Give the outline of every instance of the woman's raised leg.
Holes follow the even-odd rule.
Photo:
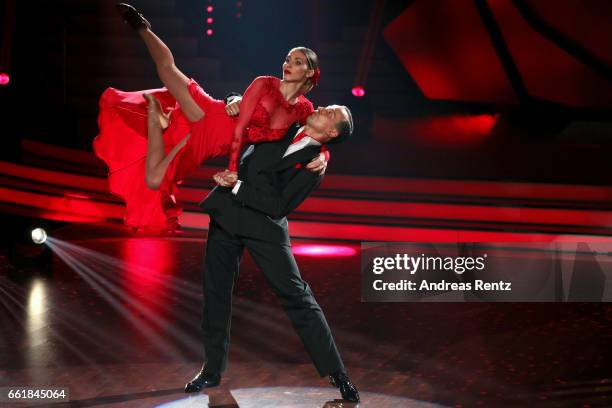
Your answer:
[[[147,122],[148,130],[147,153],[145,166],[146,172],[146,182],[148,187],[155,190],[161,185],[167,169],[170,163],[185,144],[190,136],[190,134],[186,135],[166,156],[164,146],[162,125],[159,120],[161,112],[161,107],[159,101],[153,96],[149,94],[143,94],[148,103],[147,113],[148,111]]]
[[[117,5],[117,9],[127,23],[137,30],[144,42],[156,66],[159,77],[163,84],[178,102],[186,116],[191,122],[199,121],[204,115],[204,113],[197,103],[192,98],[188,90],[188,85],[189,79],[176,67],[172,53],[165,43],[151,31],[150,25],[135,8],[124,3]]]
[[[195,122],[201,119],[205,114],[192,97],[188,90],[188,86],[189,78],[182,73],[175,65],[173,55],[169,49],[149,28],[139,30],[139,34],[145,42],[151,56],[154,60],[159,77],[163,84],[178,102],[186,116],[191,122]]]
[[[116,8],[126,22],[140,34],[156,66],[159,78],[168,90],[177,101],[188,120],[195,122],[201,119],[204,115],[203,111],[191,96],[188,90],[189,79],[176,67],[172,53],[163,41],[152,32],[150,23],[132,6],[121,2]],[[165,122],[159,101],[151,95],[145,94],[144,96],[148,103],[148,115],[147,119],[148,133],[146,168],[146,182],[149,188],[158,189],[161,184],[170,163],[187,141],[191,134],[186,135],[166,156],[164,147],[162,122]]]

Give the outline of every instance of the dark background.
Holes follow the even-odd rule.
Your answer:
[[[573,107],[528,96],[510,104],[483,101],[428,99],[383,36],[384,28],[414,1],[326,1],[292,2],[273,0],[220,1],[192,0],[160,1],[132,1],[151,22],[154,30],[173,49],[177,65],[212,95],[221,97],[230,91],[243,91],[256,75],[279,75],[284,55],[292,46],[305,45],[318,52],[322,69],[321,85],[308,95],[316,106],[334,103],[347,104],[353,111],[357,127],[353,140],[334,152],[329,171],[333,173],[387,175],[397,176],[610,185],[611,121],[610,108],[594,100],[591,107]],[[12,48],[9,60],[2,62],[12,78],[9,86],[0,87],[3,139],[5,143],[1,159],[19,161],[20,139],[31,139],[91,151],[91,143],[97,132],[97,99],[107,86],[129,90],[161,87],[140,38],[113,13],[113,1],[85,0],[16,2]],[[495,124],[483,139],[465,140],[454,134],[467,132],[440,118],[463,118],[481,114],[498,115]],[[354,98],[350,91],[364,66],[359,59],[368,40],[373,46],[372,57],[366,61],[365,98]],[[214,36],[206,37],[206,5],[214,5]],[[382,9],[380,25],[367,36],[376,9]],[[457,47],[467,50],[465,58],[472,58],[471,45],[457,43]],[[580,86],[581,78],[567,77],[568,86]],[[580,121],[577,131],[566,133],[567,126]],[[484,6],[482,1],[464,1],[465,6]],[[603,4],[603,2],[582,2],[588,8]],[[434,137],[418,132],[424,128],[434,133]],[[610,67],[604,64],[604,75]]]

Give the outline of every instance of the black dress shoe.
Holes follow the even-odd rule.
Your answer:
[[[185,388],[185,392],[188,393],[198,392],[204,388],[214,387],[220,385],[221,375],[218,373],[214,374],[206,372],[204,368],[190,381],[186,384]]]
[[[117,10],[127,24],[128,23],[134,30],[138,30],[142,28],[146,28],[150,29],[151,27],[150,23],[144,18],[142,14],[137,11],[134,7],[128,4],[124,3],[119,3],[115,6]]]
[[[339,388],[343,399],[349,402],[360,402],[359,394],[356,388],[350,381],[347,375],[342,372],[332,374],[329,376],[331,385]]]

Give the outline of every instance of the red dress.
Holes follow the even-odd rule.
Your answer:
[[[92,144],[96,155],[107,163],[109,170],[109,186],[112,193],[122,198],[126,203],[125,224],[132,227],[157,229],[172,228],[181,212],[174,199],[178,184],[198,167],[201,162],[209,158],[230,154],[229,170],[237,171],[241,147],[245,144],[279,140],[284,136],[291,125],[296,122],[305,123],[307,117],[313,110],[313,104],[301,94],[295,104],[289,104],[280,92],[280,79],[263,75],[255,79],[244,93],[238,118],[232,118],[226,114],[224,101],[211,98],[192,78],[188,85],[189,93],[204,112],[204,117],[196,122],[189,122],[176,101],[165,88],[132,92],[125,92],[110,87],[101,96],[98,123],[100,131]],[[148,189],[145,179],[145,163],[147,148],[147,105],[142,93],[151,93],[160,100],[164,112],[170,112],[170,123],[163,133],[166,154],[187,135],[191,134],[185,145],[177,154],[167,169],[163,182],[158,190]]]

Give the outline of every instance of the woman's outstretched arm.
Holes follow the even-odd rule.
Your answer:
[[[240,113],[234,130],[234,134],[230,149],[230,159],[228,168],[232,172],[237,172],[238,168],[239,155],[243,144],[243,136],[245,131],[248,126],[255,108],[263,93],[266,79],[265,77],[256,77],[246,90],[240,104]]]

